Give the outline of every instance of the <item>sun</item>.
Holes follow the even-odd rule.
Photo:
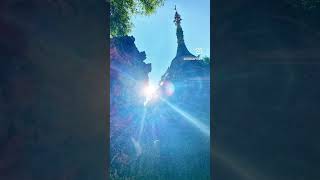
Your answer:
[[[145,97],[145,101],[144,103],[145,107],[150,101],[153,101],[157,99],[158,97],[157,86],[155,86],[151,84],[144,86],[143,90],[142,91],[143,96]]]
[[[150,84],[150,85],[145,86],[143,91],[144,95],[147,99],[151,99],[153,95],[154,95],[156,91],[156,87],[155,86]]]

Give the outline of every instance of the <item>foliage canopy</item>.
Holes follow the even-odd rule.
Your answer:
[[[111,37],[127,35],[132,29],[133,25],[131,21],[131,17],[134,15],[150,15],[155,12],[155,10],[159,7],[163,5],[165,0],[110,0],[110,33]]]
[[[210,64],[210,57],[206,56],[202,58],[203,60],[206,64]]]

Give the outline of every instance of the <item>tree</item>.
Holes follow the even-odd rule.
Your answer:
[[[155,12],[155,11],[158,7],[162,6],[165,0],[110,0],[110,33],[111,37],[127,35],[132,29],[133,25],[131,21],[131,17],[134,15],[150,15]]]
[[[203,61],[208,64],[210,64],[210,57],[206,56],[204,58],[203,56]]]

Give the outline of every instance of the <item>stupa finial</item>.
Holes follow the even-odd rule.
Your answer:
[[[185,44],[184,39],[183,31],[181,25],[181,20],[182,20],[180,15],[177,11],[176,5],[174,9],[175,11],[174,22],[177,28],[176,31],[177,41],[178,45],[177,50],[177,57],[180,56],[193,56],[188,50]]]
[[[176,4],[174,10],[175,10],[175,14],[174,21],[176,25],[179,25],[181,21],[182,20],[180,15],[177,11]]]

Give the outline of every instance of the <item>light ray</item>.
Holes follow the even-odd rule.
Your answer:
[[[144,108],[143,111],[142,120],[141,118],[139,133],[138,138],[138,142],[140,142],[141,138],[144,128],[145,119],[146,115],[146,108]]]
[[[160,99],[167,104],[170,107],[178,113],[183,117],[190,123],[195,127],[199,129],[203,134],[209,137],[210,135],[210,128],[206,125],[198,120],[188,113],[182,110],[178,107],[174,105],[168,101],[162,98]]]
[[[134,146],[136,152],[136,156],[140,156],[142,153],[142,148],[139,141],[137,141],[132,137],[131,136],[131,140]]]

